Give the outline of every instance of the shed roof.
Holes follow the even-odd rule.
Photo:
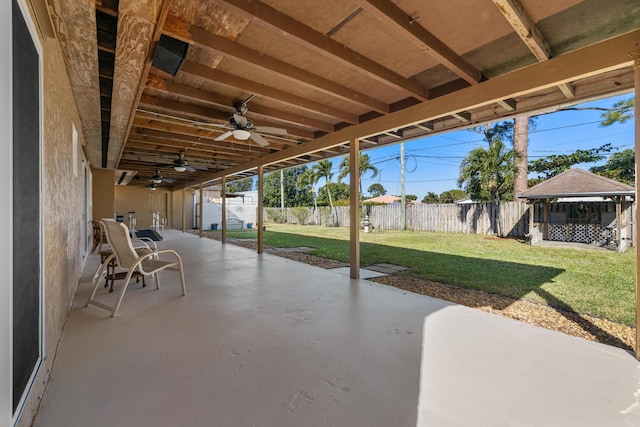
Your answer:
[[[558,175],[532,187],[526,191],[518,195],[518,198],[535,199],[543,199],[564,197],[607,196],[633,196],[635,193],[635,188],[624,183],[589,172],[582,169],[575,168],[566,171]]]

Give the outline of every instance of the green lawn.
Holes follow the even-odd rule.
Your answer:
[[[635,324],[635,247],[623,254],[612,251],[584,250],[562,248],[534,247],[515,239],[499,239],[488,236],[423,232],[377,231],[373,233],[361,233],[361,266],[384,262],[406,266],[412,268],[405,273],[417,277],[486,291],[516,298],[522,298],[601,317],[631,325]],[[315,248],[314,255],[349,262],[349,230],[345,228],[268,224],[264,243],[278,247],[306,246]],[[256,238],[256,231],[229,231],[229,236],[240,238]]]

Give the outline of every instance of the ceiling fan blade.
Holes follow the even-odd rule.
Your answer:
[[[163,178],[162,180],[163,182],[171,184],[171,183],[175,183],[175,179],[167,178]]]
[[[232,132],[230,131],[228,131],[215,138],[215,141],[221,141],[227,138],[232,135]]]
[[[196,169],[190,166],[185,166],[186,170],[186,171],[191,172],[195,172],[196,170]]]
[[[246,127],[248,122],[248,119],[245,117],[237,113],[233,115],[233,118],[238,128],[242,129]]]
[[[261,132],[277,135],[287,135],[287,131],[285,129],[273,127],[263,126],[256,126],[252,129]]]
[[[257,144],[263,147],[269,145],[269,142],[262,137],[262,136],[257,133],[253,132],[250,132],[250,139],[254,141]]]

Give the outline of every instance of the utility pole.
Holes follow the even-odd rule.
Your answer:
[[[406,230],[406,206],[405,183],[405,154],[404,143],[400,143],[400,153],[401,175],[401,230]]]

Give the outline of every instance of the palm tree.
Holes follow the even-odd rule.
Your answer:
[[[330,208],[333,214],[334,212],[334,208],[331,195],[330,186],[331,180],[333,176],[331,170],[333,166],[332,162],[328,160],[322,160],[315,164],[312,168],[318,179],[323,178],[325,179],[325,187],[329,200]],[[337,216],[333,215],[333,226],[337,225],[336,222]]]
[[[488,140],[489,144],[488,149],[480,147],[470,151],[461,164],[458,185],[465,190],[473,200],[499,202],[512,193],[516,168],[515,164],[518,154],[514,149],[508,149],[500,137],[494,136]]]
[[[298,176],[296,183],[297,188],[310,191],[312,193],[314,204],[314,213],[318,212],[317,211],[317,200],[316,193],[314,188],[318,181],[319,177],[315,171],[311,169],[306,169],[303,173]]]
[[[372,173],[371,174],[371,178],[375,178],[379,171],[375,166],[370,163],[370,159],[368,154],[359,153],[359,172],[361,177],[368,172]],[[349,156],[347,156],[341,160],[339,167],[339,172],[338,179],[341,180],[345,177],[350,173],[350,160]],[[361,201],[362,199],[363,192],[362,189],[362,183],[360,179],[359,186],[359,195]]]
[[[501,136],[486,126],[484,135],[489,143],[488,150],[480,147],[470,151],[461,164],[458,184],[474,200],[491,202],[494,208],[491,218],[493,232],[502,235],[497,218],[500,200],[512,196],[515,176],[517,169],[515,161],[520,155],[513,149],[508,149],[505,145]]]

